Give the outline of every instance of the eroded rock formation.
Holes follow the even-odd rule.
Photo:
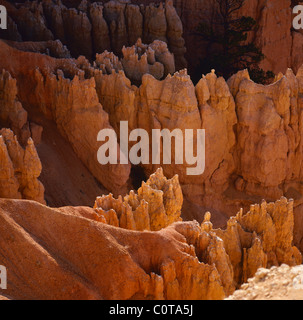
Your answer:
[[[125,196],[123,200],[121,196],[117,199],[113,198],[112,194],[102,196],[97,198],[94,207],[99,216],[100,221],[116,226],[132,230],[140,230],[138,231],[149,230],[156,231],[166,227],[166,226],[182,219],[180,218],[183,199],[182,190],[176,175],[171,179],[167,180],[163,173],[163,171],[160,167],[155,174],[151,175],[147,182],[143,182],[137,193],[132,190],[129,194]]]
[[[258,27],[255,32],[250,32],[249,37],[262,51],[266,58],[261,62],[260,66],[266,70],[271,70],[275,73],[281,72],[285,72],[287,68],[291,68],[296,72],[303,62],[301,53],[303,37],[302,32],[292,29],[292,21],[293,17],[292,12],[293,2],[289,0],[246,0],[244,5],[236,15],[250,16],[256,20]],[[216,6],[216,1],[202,0],[174,0],[174,4],[183,24],[184,34],[187,50],[186,58],[189,64],[190,73],[194,73],[196,67],[201,56],[205,55],[208,44],[197,35],[197,28],[202,21],[208,21],[212,15]],[[144,2],[144,0],[139,0],[135,3]],[[155,0],[156,4],[161,1]]]
[[[40,112],[49,118],[55,121],[60,132],[71,144],[76,153],[80,159],[103,185],[117,194],[126,192],[125,185],[129,176],[130,166],[117,164],[113,166],[109,165],[105,166],[101,166],[97,159],[97,152],[100,144],[97,140],[98,132],[103,128],[111,128],[108,119],[108,115],[103,109],[99,101],[95,88],[95,78],[85,79],[85,73],[92,69],[87,60],[83,57],[79,57],[78,60],[68,59],[56,59],[48,56],[35,53],[21,52],[9,46],[3,42],[2,49],[2,59],[3,65],[7,66],[12,75],[16,77],[18,84],[19,96],[23,104],[27,106],[28,110],[36,113]],[[21,69],[15,69],[14,63],[9,67],[11,61],[15,61],[20,60]],[[118,178],[112,179],[113,175]]]
[[[35,123],[28,121],[28,114],[20,102],[17,97],[18,88],[17,87],[16,79],[12,78],[9,72],[3,70],[0,74],[0,104],[1,108],[0,117],[0,127],[10,127],[14,132],[17,136],[21,144],[25,145],[30,137],[34,140],[35,144],[39,144],[41,140],[41,136],[43,128]]]
[[[203,76],[195,87],[185,69],[179,70],[185,64],[181,22],[170,0],[164,4],[143,6],[115,1],[107,1],[103,4],[84,1],[76,8],[67,8],[59,1],[44,0],[9,7],[10,39],[27,42],[0,41],[0,137],[0,197],[33,200],[44,203],[44,187],[38,179],[41,173],[42,165],[34,145],[43,140],[41,152],[48,166],[64,148],[72,147],[74,153],[64,168],[44,172],[44,179],[51,181],[47,186],[49,205],[55,204],[56,195],[72,184],[79,184],[79,195],[92,190],[81,190],[81,179],[91,174],[91,180],[83,186],[95,184],[105,194],[96,199],[94,208],[72,207],[53,209],[28,201],[0,200],[0,263],[12,270],[9,296],[14,298],[41,299],[91,298],[120,299],[221,299],[229,295],[259,269],[286,263],[291,266],[301,263],[302,256],[294,244],[303,250],[302,227],[303,194],[302,183],[303,139],[302,97],[303,89],[303,67],[299,67],[300,33],[287,31],[289,12],[287,2],[273,3],[273,9],[256,1],[253,12],[263,12],[257,19],[263,23],[255,36],[270,54],[274,44],[265,36],[269,31],[265,23],[269,17],[268,10],[273,10],[285,19],[274,41],[283,44],[280,66],[267,58],[264,67],[280,69],[292,64],[298,68],[297,75],[289,68],[285,74],[279,73],[272,84],[264,86],[251,81],[247,70],[240,71],[227,81],[215,74],[215,70]],[[195,130],[191,139],[198,149],[196,130],[205,129],[205,171],[196,175],[187,174],[193,165],[186,162],[176,164],[176,150],[186,148],[186,141],[175,138],[169,148],[161,151],[159,163],[146,162],[139,167],[149,178],[136,192],[132,190],[131,163],[120,164],[119,151],[127,136],[120,135],[120,121],[128,121],[128,132],[142,127],[151,138],[154,129],[177,131],[184,137],[187,129]],[[117,136],[117,164],[101,165],[96,157],[102,142],[97,139],[100,129],[114,129]],[[51,187],[53,175],[59,175],[70,166],[75,158],[87,168],[74,180]],[[198,221],[182,222],[187,216],[187,209],[182,210],[183,200],[199,208]],[[23,260],[21,275],[14,259],[25,251],[33,260]],[[219,214],[227,220],[227,228],[213,227]],[[34,273],[35,280],[27,288],[21,280]],[[180,0],[177,4],[188,20],[187,4]],[[171,150],[171,164],[163,163],[163,154]],[[145,146],[151,160],[153,143],[150,139]],[[41,265],[51,271],[52,278],[43,276]],[[290,37],[298,38],[289,56]],[[71,196],[60,195],[60,201],[67,205]],[[50,137],[41,137],[43,121]],[[294,200],[272,202],[283,195]],[[229,217],[241,207],[245,208],[234,217]],[[56,156],[49,152],[50,159],[44,156],[51,150],[57,152]],[[136,144],[132,140],[126,153]],[[118,275],[112,282],[112,272]]]
[[[0,248],[6,252],[1,258],[1,263],[10,270],[10,277],[5,295],[15,299],[140,299],[221,299],[225,296],[221,283],[219,274],[214,265],[200,263],[195,254],[194,247],[188,244],[186,238],[182,233],[185,229],[195,227],[194,223],[181,223],[156,232],[143,232],[124,230],[93,221],[86,218],[93,215],[93,209],[87,208],[73,208],[69,207],[54,209],[42,206],[35,202],[22,202],[1,199],[0,222],[1,231]],[[15,263],[16,256],[25,254],[28,258]],[[31,279],[31,285],[24,284],[23,279]],[[52,254],[56,252],[56,261]],[[48,270],[47,277],[44,269]],[[36,242],[39,237],[40,241]]]
[[[284,195],[295,199],[296,226],[302,225],[300,216],[302,200],[300,182],[302,178],[301,168],[302,156],[302,123],[301,114],[302,68],[295,74],[289,69],[285,75],[279,74],[273,84],[266,86],[255,84],[245,70],[236,74],[226,82],[223,78],[217,77],[214,71],[204,76],[195,87],[185,70],[169,75],[161,81],[148,74],[142,76],[142,84],[138,87],[132,84],[121,68],[122,64],[113,54],[105,53],[92,66],[83,56],[76,59],[57,59],[36,53],[22,52],[3,43],[0,52],[1,60],[0,67],[8,70],[13,77],[17,79],[18,97],[27,111],[42,113],[55,121],[60,132],[71,144],[77,155],[95,177],[112,193],[126,195],[130,173],[130,165],[112,165],[102,166],[97,160],[97,151],[101,144],[96,141],[98,132],[104,128],[114,128],[120,144],[120,121],[128,121],[128,131],[139,128],[145,129],[151,138],[153,129],[180,129],[184,135],[186,129],[206,129],[205,152],[206,156],[205,171],[201,175],[192,176],[187,174],[187,170],[190,166],[185,161],[181,164],[175,164],[174,144],[172,144],[172,165],[163,164],[161,151],[160,164],[142,164],[147,177],[158,169],[162,166],[164,175],[171,179],[177,173],[186,200],[201,206],[207,210],[224,213],[227,218],[240,206],[247,210],[252,202],[265,200],[272,201]],[[302,237],[299,232],[295,231],[296,244],[301,243]],[[152,154],[151,140],[149,142],[149,154]],[[19,68],[14,64],[16,60],[20,61]],[[80,133],[85,131],[85,140]],[[130,142],[129,150],[135,143]],[[114,72],[107,73],[113,67]]]
[[[239,272],[245,276],[254,275],[257,267],[272,264],[278,265],[286,260],[291,266],[301,263],[301,253],[291,244],[292,236],[293,218],[292,203],[283,198],[275,204],[261,204],[261,211],[254,208],[244,216],[241,212],[229,224],[226,231],[212,229],[210,214],[206,213],[204,221],[201,226],[196,222],[176,222],[163,229],[155,232],[127,230],[98,222],[100,217],[94,209],[86,207],[68,207],[53,209],[31,201],[0,200],[0,254],[4,249],[0,262],[11,271],[5,295],[15,299],[171,299],[222,299],[234,292],[235,287],[239,285],[238,278]],[[29,259],[22,259],[15,263],[16,256],[22,255],[23,251]],[[31,285],[26,284],[21,280],[31,277]],[[116,204],[112,202],[108,205],[115,209]],[[48,271],[47,278],[45,274],[46,267]],[[56,260],[52,257],[56,253]],[[241,254],[245,255],[241,261]]]
[[[174,56],[169,51],[165,42],[158,40],[156,40],[149,45],[143,44],[140,37],[133,47],[127,47],[123,46],[122,51],[123,57],[121,60],[111,52],[105,51],[101,54],[96,54],[96,60],[93,65],[101,69],[103,73],[110,74],[114,71],[118,73],[119,69],[124,71],[126,76],[136,84],[140,84],[144,74],[150,74],[159,80],[166,76],[175,72],[175,67]]]
[[[5,198],[22,199],[28,199],[37,201],[44,204],[44,188],[42,184],[38,179],[42,170],[42,166],[34,144],[31,138],[29,138],[25,149],[21,146],[13,132],[9,129],[0,129],[0,154],[1,170],[0,197]]]
[[[125,2],[113,0],[109,1],[88,3],[88,1],[83,0],[77,8],[69,8],[63,5],[61,1],[43,0],[42,2],[34,1],[14,6],[10,5],[8,10],[10,23],[15,28],[10,28],[10,32],[4,33],[2,38],[10,40],[37,41],[47,41],[58,39],[67,46],[73,57],[77,58],[81,54],[92,60],[96,53],[102,54],[106,49],[121,57],[123,46],[133,46],[140,37],[144,43],[150,44],[155,40],[161,40],[166,42],[170,51],[174,54],[177,70],[184,68],[187,64],[184,55],[186,51],[182,37],[183,29],[181,21],[175,9],[171,0],[167,0],[164,5],[156,6],[152,4],[141,6]]]
[[[288,202],[286,198],[282,198],[274,203],[267,203],[264,201],[259,205],[252,205],[248,213],[244,215],[242,209],[235,217],[231,217],[227,224],[227,229],[223,231],[219,229],[213,231],[224,241],[224,246],[233,266],[235,283],[239,283],[246,282],[248,278],[251,278],[260,267],[267,268],[285,263],[291,266],[301,264],[302,257],[298,249],[293,246],[293,231],[294,227],[293,200]],[[208,224],[210,219],[205,219]]]

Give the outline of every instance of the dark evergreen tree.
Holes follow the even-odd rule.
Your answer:
[[[254,43],[248,41],[248,32],[253,31],[256,27],[256,21],[251,17],[242,16],[238,18],[236,13],[244,4],[245,0],[215,0],[215,5],[212,13],[207,20],[202,22],[199,26],[198,33],[207,43],[206,57],[200,60],[199,74],[208,72],[212,69],[215,69],[217,74],[223,76],[226,80],[233,74],[240,70],[247,68],[249,70],[251,78],[255,81],[263,84],[275,75],[271,71],[266,72],[259,67],[258,63],[264,59],[263,53],[256,47]]]

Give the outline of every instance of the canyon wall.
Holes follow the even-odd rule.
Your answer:
[[[250,80],[247,70],[240,71],[226,82],[223,78],[217,77],[214,71],[206,75],[194,86],[185,69],[167,77],[163,80],[158,80],[149,74],[143,75],[140,86],[132,85],[123,70],[114,70],[109,74],[103,72],[96,64],[92,65],[83,56],[76,59],[58,59],[37,53],[20,51],[2,42],[0,53],[0,68],[6,70],[16,79],[19,92],[18,97],[24,108],[32,114],[41,114],[55,122],[60,133],[70,143],[78,157],[101,184],[116,196],[125,194],[131,187],[131,164],[112,164],[102,165],[98,162],[97,153],[102,143],[97,140],[98,132],[105,128],[114,128],[118,138],[117,151],[120,143],[120,121],[128,121],[128,132],[138,128],[145,129],[151,138],[153,129],[179,129],[183,134],[187,128],[194,130],[193,141],[195,150],[197,141],[196,129],[205,129],[205,153],[206,157],[205,170],[202,174],[189,175],[187,170],[193,168],[186,161],[181,164],[176,164],[174,142],[171,147],[172,155],[172,164],[164,164],[162,150],[159,164],[146,163],[141,165],[147,177],[162,166],[164,175],[171,179],[177,173],[185,200],[207,210],[214,211],[214,216],[222,214],[227,218],[240,207],[247,210],[252,202],[264,200],[273,201],[283,195],[295,200],[295,214],[296,220],[295,243],[302,247],[302,237],[299,231],[301,226],[302,196],[301,182],[302,178],[301,162],[303,158],[302,145],[302,67],[296,75],[289,69],[285,75],[279,73],[273,84],[265,86],[257,84]],[[152,144],[149,140],[149,155],[152,156]],[[130,142],[128,151],[136,143]]]
[[[254,275],[258,269],[286,264],[293,266],[301,263],[303,216],[302,162],[303,158],[303,68],[300,64],[300,33],[288,30],[290,4],[286,1],[254,1],[252,6],[243,8],[260,23],[257,33],[249,35],[271,55],[275,46],[284,48],[271,60],[268,55],[263,66],[280,72],[269,86],[254,83],[245,69],[226,80],[217,76],[214,70],[204,76],[194,85],[185,67],[181,21],[170,1],[159,5],[138,5],[127,2],[107,1],[102,5],[81,0],[76,9],[57,1],[44,0],[9,7],[10,40],[0,40],[0,197],[19,200],[0,199],[0,262],[10,270],[8,298],[18,299],[223,299]],[[139,147],[149,153],[149,160],[142,164],[120,163],[120,147],[127,137],[120,134],[120,121],[127,121],[126,132],[143,128],[150,138],[154,129],[177,131],[184,137],[187,129],[192,130],[193,153],[203,146],[196,133],[198,129],[205,129],[205,171],[196,175],[188,174],[195,166],[186,162],[176,163],[178,149],[186,150],[186,141],[173,139],[169,150],[161,150],[159,164],[152,163],[152,140]],[[175,1],[181,18],[187,26],[188,37],[199,19],[211,9],[211,2]],[[104,143],[97,138],[101,129],[113,129],[117,137],[117,163],[101,165],[97,156]],[[58,200],[69,206],[74,183],[80,189],[74,197],[87,200],[86,193],[98,192],[99,196],[86,207],[62,207],[53,209],[42,204],[55,206]],[[172,164],[163,163],[164,152],[171,152]],[[267,26],[280,24],[273,38]],[[190,210],[196,211],[197,221],[185,222],[191,215]],[[44,164],[49,170],[43,174],[45,188],[39,180]],[[30,258],[17,263],[16,258],[24,253]],[[223,215],[227,227],[217,227]],[[65,158],[64,166],[52,161]],[[129,141],[127,154],[136,142]],[[65,182],[67,169],[72,179]],[[276,11],[276,21],[268,21]],[[32,279],[30,286],[22,279]],[[46,267],[52,276],[45,277]],[[134,188],[135,178],[141,186]],[[194,7],[196,16],[191,16]]]
[[[246,0],[243,7],[236,15],[250,16],[255,19],[257,23],[257,27],[256,31],[250,33],[248,39],[253,41],[262,51],[266,58],[260,63],[260,67],[265,70],[271,70],[276,74],[280,72],[286,73],[287,68],[292,68],[296,73],[303,62],[303,58],[301,53],[303,48],[303,34],[299,31],[292,29],[292,21],[294,17],[292,13],[292,4],[290,0]],[[205,44],[196,33],[199,23],[211,16],[215,1],[203,0],[175,0],[174,4],[183,24],[184,32],[184,38],[186,42],[187,52],[186,59],[188,59],[190,72],[193,72],[196,64],[205,53]]]
[[[217,1],[199,0],[155,0],[107,1],[63,1],[43,0],[39,5],[37,1],[18,5],[17,9],[9,4],[9,27],[7,32],[1,32],[0,37],[16,41],[44,41],[58,39],[68,47],[73,57],[84,55],[89,59],[94,59],[96,53],[101,53],[106,50],[120,56],[123,45],[128,46],[133,46],[140,37],[144,43],[149,44],[155,40],[161,40],[167,43],[170,51],[174,54],[176,62],[176,70],[180,70],[188,65],[189,73],[198,77],[202,75],[196,75],[196,67],[200,60],[206,53],[207,43],[198,35],[197,30],[200,23],[207,20],[213,13]],[[292,29],[292,4],[290,0],[247,0],[237,15],[252,16],[257,22],[257,27],[255,31],[249,33],[248,39],[253,41],[264,53],[265,58],[260,65],[265,71],[270,70],[275,73],[284,72],[291,67],[296,73],[303,62],[301,54],[303,46],[303,35],[300,31]]]
[[[105,3],[99,2],[91,3],[85,0],[71,8],[64,6],[61,1],[45,0],[41,2],[33,1],[15,6],[8,5],[9,24],[8,31],[1,31],[0,37],[8,40],[29,41],[49,41],[57,39],[67,46],[72,56],[76,58],[81,54],[90,60],[95,58],[96,53],[101,53],[107,50],[121,57],[123,46],[133,46],[140,37],[144,43],[149,44],[156,40],[161,40],[167,43],[170,50],[174,55],[177,70],[184,68],[187,64],[184,55],[186,51],[182,37],[183,31],[182,23],[171,1],[169,0],[159,6],[150,5],[144,6],[139,6],[126,1],[121,2],[113,0]]]
[[[260,65],[265,70],[270,70],[275,73],[284,72],[291,67],[296,73],[303,62],[302,54],[303,44],[303,33],[292,28],[292,9],[293,5],[291,0],[246,0],[244,6],[236,15],[250,16],[256,20],[257,24],[257,30],[249,34],[249,38],[261,49],[265,56],[265,58]],[[182,21],[184,32],[183,36],[185,40],[187,50],[186,57],[190,74],[194,74],[196,65],[201,57],[205,56],[206,52],[207,43],[202,40],[197,33],[197,29],[200,23],[208,19],[212,15],[216,1],[214,0],[174,0],[174,5]],[[162,0],[131,0],[136,4],[142,3],[146,5],[151,2],[159,4]]]

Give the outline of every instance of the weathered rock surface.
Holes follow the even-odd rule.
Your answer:
[[[1,199],[0,219],[1,237],[0,236],[1,264],[6,266],[10,273],[5,294],[14,299],[161,299],[221,299],[225,296],[221,285],[219,273],[214,265],[200,263],[195,254],[194,247],[188,244],[184,231],[195,226],[195,223],[183,223],[172,226],[157,232],[144,232],[124,230],[93,221],[87,217],[93,217],[94,211],[90,208],[74,208],[68,207],[56,209],[51,209],[34,202],[24,202]],[[16,264],[16,257],[21,257],[26,254],[27,259],[19,259]],[[23,279],[31,279],[30,284],[25,283]],[[48,270],[47,276],[44,269]]]
[[[61,1],[43,0],[42,2],[34,1],[19,5],[15,8],[12,4],[8,10],[10,22],[15,28],[10,28],[10,32],[4,33],[3,39],[30,41],[46,41],[58,39],[67,46],[73,57],[77,58],[79,55],[83,55],[90,60],[94,59],[96,53],[102,54],[106,49],[121,57],[123,46],[133,46],[140,37],[145,43],[149,44],[156,40],[161,40],[166,42],[170,51],[174,54],[177,70],[183,69],[187,65],[184,55],[186,51],[182,37],[183,29],[181,21],[175,9],[171,0],[165,2],[165,6],[150,4],[146,7],[114,0],[102,2],[89,3],[83,0],[78,7],[69,8],[63,5]]]
[[[241,71],[226,81],[218,77],[212,72],[204,76],[195,87],[185,70],[169,75],[164,80],[158,80],[148,74],[143,75],[140,87],[134,86],[122,70],[122,64],[112,53],[105,53],[98,58],[93,66],[83,56],[76,59],[56,59],[45,55],[17,50],[2,42],[0,53],[0,68],[8,70],[12,77],[16,78],[18,89],[18,99],[14,96],[17,89],[9,90],[10,95],[3,98],[9,110],[17,109],[19,99],[26,111],[32,113],[41,113],[56,123],[61,134],[69,141],[77,155],[93,175],[112,193],[125,195],[129,190],[130,164],[100,166],[96,156],[100,143],[96,141],[97,133],[104,128],[113,128],[120,140],[120,121],[128,121],[129,131],[139,128],[145,129],[151,138],[153,129],[179,129],[183,133],[188,129],[206,129],[206,161],[204,174],[189,176],[186,171],[190,166],[185,161],[181,164],[175,164],[174,144],[172,144],[172,164],[164,164],[162,160],[157,164],[143,164],[145,175],[149,176],[161,166],[166,177],[171,178],[177,173],[186,200],[198,206],[205,211],[213,211],[214,221],[217,213],[227,218],[241,206],[247,211],[251,203],[260,202],[264,198],[268,201],[273,201],[283,195],[294,199],[295,222],[295,244],[302,248],[303,243],[300,228],[303,224],[301,212],[303,203],[301,182],[302,178],[303,141],[301,97],[303,80],[301,67],[296,75],[289,69],[285,75],[279,74],[273,84],[265,86],[256,84],[250,80],[247,71]],[[12,88],[17,86],[13,79],[9,81],[3,76],[3,83],[11,83]],[[34,125],[27,124],[32,132],[39,134]],[[152,155],[151,141],[149,141],[149,155]],[[130,142],[129,149],[135,144]],[[163,151],[159,158],[163,159]],[[202,222],[202,215],[198,220]],[[2,116],[7,119],[4,112]]]
[[[242,208],[236,216],[229,219],[226,230],[213,230],[223,240],[226,251],[230,258],[234,272],[234,280],[236,284],[246,282],[248,278],[252,277],[259,268],[268,268],[285,263],[291,266],[301,264],[302,260],[301,254],[297,248],[293,246],[293,232],[294,226],[293,199],[288,202],[286,198],[282,198],[274,203],[266,203],[264,200],[261,205],[252,205],[249,212],[244,216]]]
[[[16,79],[12,78],[9,72],[3,70],[0,74],[0,104],[1,108],[0,117],[0,128],[4,127],[11,128],[16,135],[17,135],[18,139],[22,145],[26,145],[29,138],[31,137],[37,146],[40,142],[43,129],[42,127],[32,122],[28,122],[28,114],[26,110],[25,110],[17,97],[18,90],[17,86]]]
[[[293,1],[287,0],[246,0],[243,8],[238,13],[239,15],[251,16],[256,20],[258,27],[256,32],[252,32],[249,36],[262,51],[266,56],[261,65],[265,70],[271,70],[275,73],[281,72],[285,72],[287,68],[291,68],[296,72],[303,62],[301,53],[302,49],[302,33],[292,29],[292,13]],[[188,64],[190,74],[193,74],[201,56],[205,55],[208,44],[202,40],[197,34],[197,29],[202,20],[207,20],[212,16],[216,1],[202,0],[174,0],[174,5],[183,25],[183,36],[185,40],[187,50],[186,57]],[[141,3],[148,4],[149,0],[132,0],[133,3],[137,4]],[[153,0],[154,3],[159,4],[163,0]]]
[[[123,46],[122,51],[123,57],[121,60],[111,52],[105,51],[101,54],[96,54],[96,59],[94,63],[94,67],[100,68],[104,74],[111,74],[113,71],[118,72],[119,70],[123,70],[125,74],[130,80],[136,84],[140,84],[142,80],[143,75],[150,74],[154,77],[159,80],[166,76],[175,72],[175,65],[174,56],[169,51],[165,42],[156,40],[149,45],[143,44],[140,37],[133,47],[127,47]]]
[[[125,48],[124,46],[122,50],[123,55],[122,64],[126,75],[129,79],[137,81],[141,81],[144,74],[150,74],[159,80],[166,76],[175,72],[175,64],[173,55],[169,51],[165,42],[157,40],[153,41],[149,46],[143,44],[140,38],[133,47]]]
[[[112,194],[97,198],[94,207],[96,211],[100,216],[99,220],[106,223],[126,229],[143,231],[148,230],[156,231],[166,227],[176,221],[183,220],[180,218],[183,199],[182,190],[176,175],[171,179],[167,180],[160,167],[155,174],[151,175],[147,182],[143,182],[137,193],[132,191],[122,199],[121,195],[118,199],[113,198]]]
[[[90,68],[88,62],[82,56],[78,60],[68,59],[56,59],[48,56],[35,53],[21,52],[3,43],[1,54],[3,65],[0,67],[6,66],[11,73],[17,80],[19,91],[19,96],[23,104],[31,111],[37,113],[42,113],[47,117],[55,121],[60,132],[71,144],[76,153],[80,159],[89,169],[98,180],[107,188],[111,190],[115,190],[116,194],[124,193],[126,181],[128,180],[130,169],[130,165],[113,165],[101,166],[97,159],[97,151],[101,144],[97,140],[98,132],[104,128],[110,128],[107,114],[103,109],[99,102],[95,87],[95,82],[94,78],[84,79],[86,67]],[[22,67],[16,69],[15,65],[9,63],[17,58]]]
[[[28,41],[28,42],[6,41],[7,44],[21,51],[30,52],[34,52],[46,54],[53,57],[58,58],[71,58],[70,52],[69,51],[66,46],[63,45],[60,40],[51,40],[47,41],[35,42]]]
[[[37,201],[44,204],[44,188],[42,184],[38,179],[40,175],[42,168],[40,160],[35,147],[31,138],[29,138],[25,149],[21,146],[13,132],[9,129],[0,129],[0,150],[1,155],[0,159],[1,165],[1,170],[0,197],[5,198],[22,199],[28,199]]]
[[[269,269],[260,268],[253,278],[248,279],[248,283],[243,284],[239,290],[235,291],[233,295],[229,296],[226,300],[303,300],[303,269],[302,265],[293,267],[284,264],[279,267],[272,267],[269,271]]]
[[[66,207],[53,209],[31,201],[10,200],[0,199],[0,242],[1,264],[6,266],[10,273],[5,294],[14,299],[197,299],[221,299],[233,293],[237,283],[234,276],[239,271],[246,275],[253,275],[258,265],[262,265],[274,257],[273,252],[280,256],[274,263],[283,263],[285,258],[292,266],[301,262],[301,256],[297,249],[291,246],[292,224],[293,215],[292,203],[283,198],[279,202],[261,206],[265,211],[252,210],[246,215],[238,214],[233,223],[229,223],[228,230],[213,230],[209,213],[205,214],[205,219],[201,226],[196,222],[178,222],[156,232],[127,230],[100,223],[100,217],[94,209],[86,207]],[[268,233],[275,232],[275,237],[268,238]],[[114,209],[116,204],[112,202],[107,204]],[[31,278],[30,285],[22,280]],[[16,257],[23,257],[23,253],[27,258],[20,258],[16,264]],[[246,257],[241,260],[241,253]],[[46,267],[48,271],[47,277],[45,273]],[[235,259],[236,255],[240,260]]]

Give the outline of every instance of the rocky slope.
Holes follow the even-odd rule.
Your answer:
[[[260,268],[253,278],[249,279],[247,283],[243,284],[239,290],[225,300],[303,300],[303,291],[302,280],[303,270],[302,265],[294,267],[290,267],[284,264],[279,267],[273,267],[269,269]]]
[[[137,128],[143,128],[151,135],[152,129],[180,129],[183,133],[187,129],[206,129],[206,158],[204,174],[193,176],[187,174],[188,163],[174,164],[174,145],[172,145],[172,165],[164,164],[162,160],[159,165],[146,164],[142,166],[147,177],[161,166],[165,175],[170,179],[177,173],[186,201],[213,212],[214,216],[222,214],[227,218],[241,206],[247,211],[250,204],[263,199],[273,201],[283,195],[295,199],[295,217],[296,221],[295,242],[300,248],[302,238],[300,234],[302,202],[300,182],[302,178],[301,166],[302,158],[302,116],[301,112],[302,68],[295,74],[289,69],[285,75],[279,74],[273,84],[266,86],[256,84],[250,80],[247,71],[242,71],[232,77],[226,82],[223,78],[219,78],[212,72],[203,77],[195,87],[185,70],[169,75],[163,80],[158,80],[148,74],[143,75],[140,87],[133,85],[121,69],[106,75],[97,65],[93,66],[83,57],[76,59],[58,59],[37,53],[21,51],[2,42],[0,52],[0,68],[8,71],[17,82],[19,100],[34,120],[39,114],[55,122],[59,132],[70,144],[78,157],[96,179],[108,190],[116,195],[125,194],[130,187],[131,173],[131,165],[118,163],[101,166],[96,156],[101,143],[97,141],[98,132],[104,128],[112,128],[117,132],[119,148],[120,121],[128,121],[129,132]],[[151,140],[148,146],[152,155]],[[39,123],[43,126],[43,120]]]
[[[285,20],[273,44],[268,40],[264,45],[271,54],[274,45],[284,45],[276,67],[267,59],[264,63],[279,70],[292,64],[297,72],[287,69],[285,73],[278,73],[273,83],[266,86],[252,82],[246,69],[226,80],[217,76],[214,70],[204,76],[194,85],[184,66],[184,45],[181,21],[196,7],[196,14],[206,13],[204,0],[198,3],[176,1],[180,19],[169,0],[164,5],[125,3],[105,0],[103,5],[84,1],[77,3],[56,1],[42,0],[9,7],[9,41],[0,40],[0,244],[0,261],[11,273],[9,291],[0,294],[15,299],[223,299],[254,275],[258,269],[286,264],[293,266],[301,263],[303,247],[303,199],[302,195],[303,127],[302,109],[303,73],[298,54],[294,60],[288,50],[289,35]],[[195,130],[191,138],[197,151],[197,130],[205,129],[205,171],[197,175],[188,175],[194,164],[177,161],[177,151],[187,146],[183,140],[160,152],[159,164],[146,161],[142,164],[121,163],[119,149],[126,137],[120,131],[120,121],[128,121],[128,133],[135,129],[145,129],[150,138],[154,129],[178,130],[183,137],[188,129]],[[100,129],[114,129],[117,136],[117,163],[101,165],[97,159],[98,150],[104,143],[97,138]],[[288,21],[289,2],[259,2],[253,7],[259,21],[266,21],[254,39],[267,39],[267,11],[272,9]],[[171,150],[172,164],[163,163],[163,155]],[[153,151],[152,140],[145,145],[150,160]],[[136,141],[131,141],[124,152],[128,153]],[[185,23],[197,23],[195,17]],[[46,267],[52,276],[45,277]],[[259,18],[259,8],[263,8]],[[112,271],[116,276],[113,282]]]
[[[254,207],[245,215],[241,212],[231,219],[226,230],[214,230],[209,220],[211,215],[207,213],[201,226],[196,222],[176,222],[156,232],[127,230],[100,222],[100,211],[87,207],[67,207],[52,209],[33,201],[0,199],[0,242],[1,264],[6,266],[9,273],[7,288],[4,293],[0,288],[0,294],[12,299],[210,299],[222,299],[233,293],[236,287],[255,273],[258,268],[286,263],[294,265],[302,263],[302,258],[297,248],[292,246],[293,215],[292,204],[284,198],[277,202]],[[108,207],[116,209],[115,203],[108,203]]]

